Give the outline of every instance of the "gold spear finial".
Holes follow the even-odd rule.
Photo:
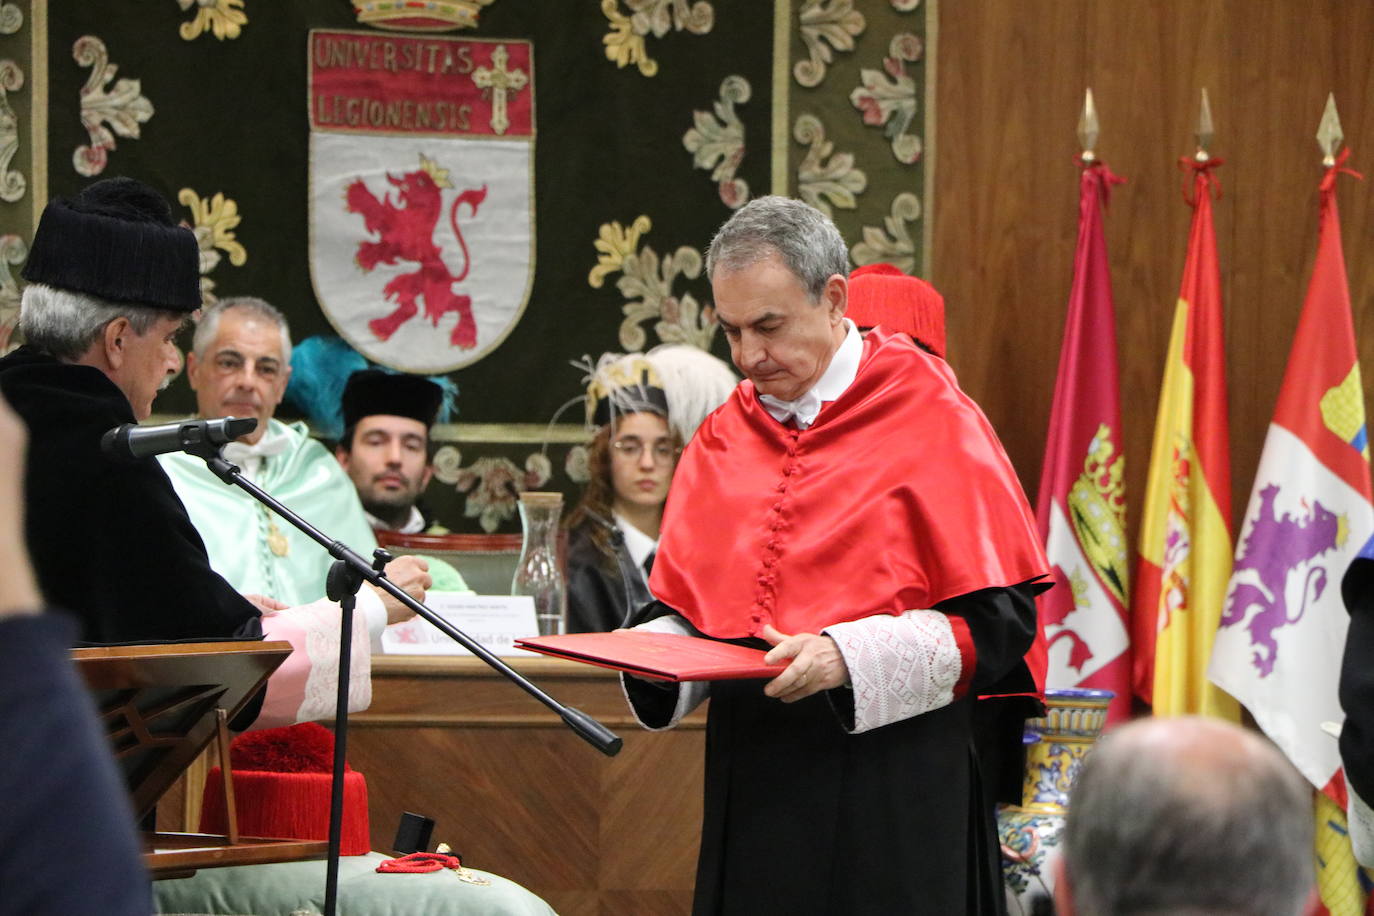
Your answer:
[[[1195,159],[1199,162],[1206,162],[1210,157],[1208,150],[1214,135],[1214,129],[1212,115],[1210,108],[1208,90],[1204,87],[1201,91],[1201,98],[1198,122],[1195,134],[1197,145]]]
[[[1085,92],[1085,100],[1078,124],[1077,135],[1082,149],[1081,160],[1086,163],[1095,162],[1097,158],[1094,149],[1097,143],[1100,127],[1090,86]]]
[[[1334,99],[1334,93],[1329,93],[1325,109],[1316,136],[1317,141],[1323,153],[1322,165],[1329,168],[1335,165],[1336,154],[1339,150],[1343,140],[1343,135]]]

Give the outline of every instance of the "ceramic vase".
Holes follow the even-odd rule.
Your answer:
[[[1108,702],[1115,696],[1112,691],[1074,688],[1046,691],[1047,716],[1027,721],[1027,757],[1022,804],[999,806],[998,823],[1008,910],[1013,916],[1032,913],[1035,899],[1053,895],[1053,863],[1060,854],[1059,844],[1067,810],[1069,793],[1089,751],[1099,737],[1106,720]]]

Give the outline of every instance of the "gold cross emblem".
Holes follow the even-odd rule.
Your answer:
[[[507,93],[517,92],[528,84],[528,75],[520,69],[507,70],[508,55],[505,45],[497,45],[492,54],[492,67],[479,67],[474,72],[472,78],[477,87],[491,90],[492,104],[491,128],[498,135],[503,134],[509,126],[509,120],[507,114]]]

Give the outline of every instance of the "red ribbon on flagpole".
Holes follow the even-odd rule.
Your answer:
[[[1197,201],[1196,189],[1199,183],[1206,187],[1214,189],[1213,200],[1219,200],[1223,194],[1220,180],[1212,170],[1224,164],[1224,160],[1218,157],[1211,157],[1200,160],[1192,156],[1182,156],[1178,161],[1180,169],[1186,171],[1190,170],[1195,174],[1192,183],[1185,180],[1182,190],[1183,199],[1191,207],[1196,207]],[[1189,184],[1193,185],[1191,194]]]
[[[1328,192],[1334,188],[1336,179],[1340,173],[1348,174],[1362,181],[1364,177],[1361,173],[1344,166],[1350,155],[1350,150],[1347,146],[1337,156],[1334,163],[1328,167],[1319,186],[1319,191]]]

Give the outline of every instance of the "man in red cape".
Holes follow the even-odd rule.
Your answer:
[[[772,682],[730,681],[662,686],[626,677],[627,695],[646,728],[669,728],[709,693],[705,803],[695,913],[996,914],[1004,909],[989,777],[982,769],[1018,759],[1021,720],[1038,713],[1043,674],[1025,663],[1036,636],[1035,599],[1049,570],[1025,496],[992,429],[942,359],[879,327],[864,337],[846,316],[848,251],[832,222],[806,203],[766,196],[737,211],[713,239],[707,258],[717,316],[746,382],[703,424],[682,457],[667,504],[662,537],[650,584],[659,616],[641,626],[771,646],[766,660],[789,665]],[[979,697],[1012,697],[1009,715],[974,715]]]

